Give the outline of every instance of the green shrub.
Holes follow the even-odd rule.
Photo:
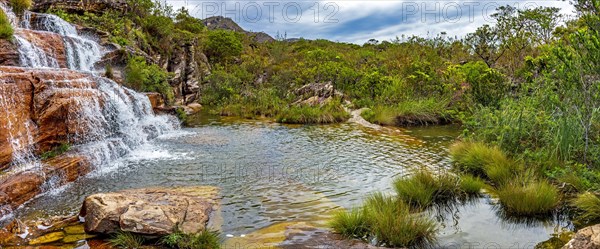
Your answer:
[[[10,4],[12,7],[14,12],[18,14],[22,14],[25,10],[27,10],[31,7],[33,3],[32,0],[10,0]]]
[[[328,224],[335,232],[342,235],[343,237],[348,238],[365,239],[369,234],[369,227],[367,218],[365,210],[361,208],[355,208],[349,211],[345,210],[340,210],[336,212],[333,216],[332,220]]]
[[[243,46],[240,38],[238,34],[233,31],[223,30],[215,30],[208,33],[207,40],[205,46],[206,53],[211,61],[218,62],[228,62],[234,57],[240,56],[243,49]]]
[[[128,249],[136,249],[140,248],[143,244],[144,242],[144,238],[139,235],[138,235],[128,232],[119,231],[110,238],[109,241],[112,245],[119,248]]]
[[[174,233],[165,236],[160,239],[161,243],[166,246],[170,248],[183,249],[217,249],[221,248],[221,241],[219,232],[206,230],[196,234],[185,234],[180,231],[177,228]]]
[[[523,182],[518,181],[520,180],[514,180],[514,181],[505,185],[498,189],[497,193],[504,210],[509,214],[524,216],[528,216],[543,215],[551,213],[557,206],[560,200],[560,195],[558,189],[554,186],[542,180],[534,180]]]
[[[174,233],[165,236],[161,238],[161,243],[166,246],[170,248],[183,249],[217,249],[221,248],[220,239],[220,235],[218,232],[214,231],[205,230],[197,234],[185,234],[180,231],[177,228]]]
[[[350,116],[341,105],[338,100],[333,100],[322,106],[307,106],[309,105],[292,106],[282,110],[276,117],[277,122],[281,123],[298,124],[322,124],[337,123],[346,121]]]
[[[435,222],[429,218],[416,214],[411,214],[410,209],[407,205],[396,199],[389,196],[385,196],[379,192],[369,197],[366,202],[364,207],[367,211],[367,216],[371,229],[371,233],[377,243],[388,247],[399,247],[422,248],[431,246],[435,244],[436,240],[437,227]]]
[[[489,180],[499,186],[504,184],[513,179],[524,170],[524,166],[517,162],[512,161],[507,158],[498,157],[498,158],[492,161],[484,167],[485,174]]]
[[[471,195],[477,195],[480,193],[481,189],[485,187],[485,182],[478,177],[473,176],[469,174],[465,174],[467,175],[462,175],[460,178],[460,187],[466,194]]]
[[[125,69],[125,81],[127,86],[133,88],[134,90],[146,92],[156,92],[161,93],[167,102],[167,103],[171,103],[174,97],[173,91],[168,81],[172,74],[169,73],[155,64],[147,65],[145,58],[139,56],[135,56],[130,58]]]
[[[588,192],[576,196],[578,197],[572,200],[572,204],[576,207],[581,211],[580,218],[589,221],[600,221],[600,199],[595,194]]]
[[[1,9],[0,10],[0,39],[10,39],[13,35],[14,31],[5,12]]]

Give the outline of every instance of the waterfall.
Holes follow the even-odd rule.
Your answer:
[[[21,66],[33,68],[50,67],[57,68],[59,67],[58,62],[55,58],[48,55],[40,48],[29,42],[28,40],[21,36],[15,35],[16,40],[18,45],[19,58],[21,63]]]
[[[65,117],[52,117],[62,118],[68,128],[66,139],[71,146],[67,156],[80,155],[86,158],[93,168],[97,170],[112,164],[114,160],[125,155],[159,135],[179,128],[179,121],[172,115],[155,115],[147,96],[121,86],[112,80],[94,75],[94,66],[102,57],[106,50],[92,37],[81,36],[75,26],[54,15],[26,12],[17,17],[10,7],[0,1],[0,8],[5,12],[16,31],[14,36],[19,54],[20,65],[25,71],[18,68],[0,68],[0,120],[6,121],[4,126],[0,128],[8,131],[6,145],[10,147],[11,165],[10,172],[2,172],[0,176],[9,177],[14,173],[24,171],[34,171],[43,175],[46,168],[39,156],[36,143],[40,136],[37,132],[43,128],[33,114],[37,107],[44,111],[44,101],[46,97],[60,100],[58,108],[68,107]],[[55,175],[44,176],[46,180],[43,189],[49,191],[64,183],[64,177]],[[35,89],[24,87],[24,83],[15,80],[11,74],[20,75],[32,73],[38,81],[32,84]],[[64,47],[64,57],[59,53],[63,53],[62,48],[56,50],[52,45],[62,40]],[[5,207],[0,207],[0,221],[6,212]],[[44,43],[45,39],[49,39],[52,34],[52,43]],[[66,64],[69,69],[57,69]],[[37,83],[43,87],[37,88]],[[0,182],[6,178],[0,177]],[[26,101],[31,101],[29,106]]]

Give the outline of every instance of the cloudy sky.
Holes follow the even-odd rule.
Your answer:
[[[335,41],[356,43],[361,44],[371,39],[384,40],[390,40],[398,37],[416,35],[424,37],[433,37],[445,31],[451,37],[461,37],[486,23],[492,22],[489,17],[499,5],[511,5],[520,8],[533,8],[539,6],[549,6],[561,8],[563,14],[573,16],[573,9],[568,1],[553,0],[537,1],[491,1],[487,0],[455,1],[405,1],[401,0],[367,1],[348,0],[344,1],[274,1],[211,1],[189,0],[165,0],[176,9],[185,6],[194,17],[203,18],[218,15],[232,18],[243,28],[250,31],[263,31],[273,36],[288,34],[287,38],[303,37],[309,39],[323,38]]]

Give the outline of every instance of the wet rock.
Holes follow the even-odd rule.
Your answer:
[[[52,232],[54,233],[49,233],[37,238],[33,239],[29,241],[29,245],[34,245],[45,244],[58,241],[63,239],[65,236],[66,235],[62,232]]]
[[[63,243],[71,243],[88,239],[96,237],[96,235],[84,234],[76,234],[74,235],[67,235],[60,241]]]
[[[572,238],[562,249],[596,249],[600,248],[600,224],[584,228],[578,231]]]
[[[204,230],[211,215],[218,205],[217,195],[218,189],[215,187],[204,186],[163,188],[151,188],[119,191],[119,192],[96,194],[86,197],[80,214],[85,217],[85,231],[95,233],[111,233],[119,230],[132,232],[147,235],[165,235],[173,232],[177,225],[183,233],[197,233]]]
[[[40,187],[44,181],[42,174],[31,172],[22,172],[10,176],[3,180],[0,184],[0,196],[5,196],[0,201],[0,206],[7,206],[13,209],[24,203],[28,200],[32,198],[41,192]],[[2,213],[1,216],[5,215],[5,213]]]
[[[290,226],[288,226],[285,232],[286,239],[282,243],[278,245],[278,248],[288,249],[331,248],[362,249],[382,249],[386,247],[380,247],[374,246],[359,240],[351,240],[343,239],[342,237],[327,230],[310,226],[305,224],[300,223]]]
[[[65,46],[65,42],[63,38],[59,35],[55,33],[49,32],[38,31],[25,29],[19,29],[15,32],[36,46],[42,49],[48,57],[55,58],[60,68],[68,68]]]
[[[144,94],[148,97],[153,109],[156,109],[164,106],[164,101],[162,95],[159,93],[153,92],[149,92]]]
[[[5,39],[0,39],[0,66],[19,66],[20,63],[19,54],[17,51],[17,45],[9,40]]]

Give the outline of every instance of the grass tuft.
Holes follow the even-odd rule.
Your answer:
[[[429,207],[433,204],[445,203],[454,199],[461,194],[458,177],[448,174],[438,176],[434,176],[430,171],[421,171],[407,178],[401,178],[394,181],[394,185],[398,198],[408,204],[411,208],[419,210],[425,209]]]
[[[448,102],[433,98],[428,98],[430,99],[402,101],[395,106],[384,106],[378,105],[373,107],[371,111],[364,112],[361,116],[370,122],[390,126],[412,126],[436,124],[445,123],[447,120],[444,114],[445,113]]]
[[[347,113],[338,101],[334,100],[322,106],[308,106],[310,105],[292,106],[283,110],[277,115],[276,119],[278,123],[299,124],[324,124],[344,122],[350,118],[350,114]]]
[[[22,14],[25,10],[27,10],[31,7],[33,3],[32,0],[10,0],[10,4],[12,7],[14,12],[18,14]]]
[[[450,153],[454,162],[454,166],[460,171],[483,177],[488,177],[486,170],[490,172],[495,179],[503,179],[505,172],[503,168],[515,164],[497,147],[490,147],[483,143],[475,142],[459,142],[451,146]]]
[[[435,222],[429,218],[416,214],[411,214],[408,206],[402,202],[392,197],[384,195],[380,193],[376,193],[369,197],[365,203],[365,207],[370,225],[372,235],[379,245],[391,247],[401,247],[422,248],[431,246],[435,244],[436,240],[437,227]]]
[[[572,204],[576,207],[582,212],[579,217],[582,219],[590,221],[600,221],[600,199],[595,194],[588,192],[576,196],[578,197],[572,200]]]
[[[221,248],[220,239],[220,235],[218,232],[214,231],[205,230],[197,234],[185,234],[177,229],[174,233],[165,236],[161,238],[161,244],[162,244],[170,248],[185,249],[217,249]]]
[[[354,208],[350,211],[344,210],[339,210],[333,215],[333,219],[329,222],[329,226],[337,233],[341,235],[346,238],[366,239],[369,233],[369,229],[367,217],[364,209],[358,208]]]
[[[523,183],[518,181],[514,181],[503,186],[497,191],[500,201],[505,210],[509,214],[524,216],[532,216],[549,214],[556,208],[560,200],[560,195],[558,190],[556,187],[545,181],[539,180],[534,180]]]
[[[141,236],[133,233],[121,231],[119,231],[110,238],[109,241],[112,245],[119,248],[128,249],[135,249],[140,248],[143,244],[145,239]]]
[[[481,189],[485,187],[485,182],[478,177],[473,176],[468,174],[466,175],[461,176],[460,181],[460,187],[462,191],[469,195],[477,195],[480,193]]]

